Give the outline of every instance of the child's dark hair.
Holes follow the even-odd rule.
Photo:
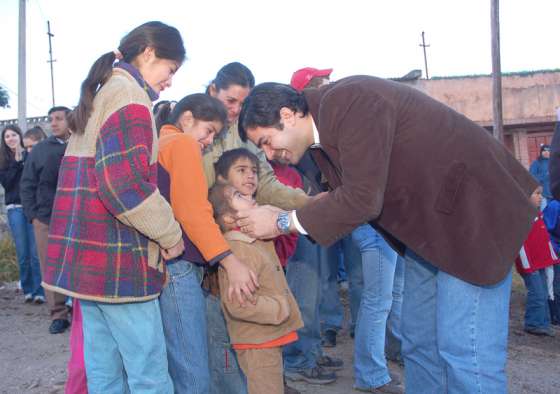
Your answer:
[[[216,178],[221,175],[223,179],[227,180],[227,175],[230,169],[236,161],[237,162],[241,158],[246,158],[250,160],[257,168],[257,173],[259,169],[259,160],[256,155],[251,152],[245,148],[236,148],[223,153],[218,160],[214,165],[215,168]]]
[[[156,58],[172,60],[181,65],[185,59],[186,53],[181,35],[177,29],[158,21],[152,21],[140,25],[127,34],[120,42],[118,50],[122,55],[122,62],[130,63],[148,47],[154,48]],[[93,100],[98,91],[109,78],[116,58],[115,52],[111,51],[104,54],[95,61],[81,87],[80,99],[78,105],[71,113],[68,120],[69,128],[75,133],[82,135],[93,108]]]
[[[249,68],[238,62],[234,62],[227,64],[221,68],[206,90],[207,95],[212,84],[217,92],[221,90],[227,89],[232,85],[237,85],[251,89],[255,86],[255,79]]]
[[[38,142],[43,140],[47,138],[47,136],[43,129],[39,126],[35,126],[27,130],[23,136],[23,139],[30,139]]]
[[[48,115],[50,115],[54,112],[64,112],[67,117],[70,112],[71,112],[70,108],[63,106],[55,106],[51,108],[50,108],[48,112]]]
[[[227,227],[223,217],[228,213],[235,214],[235,210],[231,207],[231,198],[227,194],[228,189],[234,189],[232,186],[224,182],[217,181],[210,189],[208,195],[208,199],[211,204],[213,208],[213,212],[214,218],[216,222],[220,227],[223,232],[227,231]]]
[[[222,102],[215,98],[205,94],[199,93],[186,96],[174,105],[173,109],[171,110],[172,103],[165,103],[160,106],[156,120],[156,125],[158,129],[165,124],[170,124],[177,125],[182,114],[187,111],[190,111],[196,120],[209,121],[219,121],[223,126],[222,130],[227,127],[227,111]]]

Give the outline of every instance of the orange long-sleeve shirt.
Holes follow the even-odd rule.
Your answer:
[[[212,264],[217,262],[230,253],[230,249],[213,217],[213,211],[208,199],[208,188],[203,168],[201,151],[197,142],[191,137],[172,125],[164,125],[160,132],[158,163],[160,167],[160,173],[158,181],[162,194],[167,195],[166,190],[169,190],[169,201],[176,219],[180,224],[186,236],[198,250],[204,259]],[[188,258],[194,252],[188,250],[188,244],[185,253],[188,261],[193,260]],[[162,177],[161,169],[165,172]]]

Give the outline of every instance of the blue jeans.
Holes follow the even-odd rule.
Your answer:
[[[210,373],[210,394],[247,394],[247,384],[246,379],[239,366],[236,355],[232,347],[228,333],[226,324],[219,298],[212,295],[205,291],[208,335],[208,358]]]
[[[45,297],[44,291],[41,285],[41,276],[40,265],[35,240],[33,226],[26,218],[21,207],[7,209],[7,218],[11,233],[14,240],[19,268],[19,275],[23,293],[32,297],[39,296]]]
[[[550,326],[550,313],[548,301],[548,293],[544,268],[543,269],[530,273],[521,275],[525,283],[527,290],[525,317],[525,329],[532,329],[537,328],[548,329]]]
[[[402,315],[402,350],[405,366],[405,383],[407,388],[416,394],[461,393],[489,393],[498,394],[507,392],[507,383],[505,371],[507,352],[508,320],[511,285],[511,273],[498,284],[491,286],[476,286],[445,273],[408,249],[405,255],[405,282]]]
[[[127,384],[131,393],[169,394],[173,392],[173,385],[168,372],[168,365],[159,303],[157,299],[146,302],[112,304],[80,300],[83,320],[84,358],[89,394],[120,394],[127,391]]]
[[[286,274],[288,284],[299,306],[304,326],[298,330],[298,340],[285,346],[283,350],[284,362],[285,371],[299,371],[316,367],[316,358],[321,355],[321,340],[319,310],[319,304],[321,292],[320,261],[320,246],[313,243],[303,236],[299,236],[295,252],[289,261]]]
[[[376,388],[386,384],[391,381],[385,357],[385,336],[387,320],[392,304],[393,281],[397,257],[396,253],[376,231],[370,225],[366,224],[355,229],[352,233],[352,239],[359,247],[361,254],[364,285],[355,333],[354,366],[355,386],[361,388]]]
[[[360,303],[363,284],[360,253],[353,242],[351,236],[347,236],[328,248],[320,247],[320,251],[321,293],[320,304],[319,309],[322,331],[331,329],[337,331],[341,329],[344,319],[344,309],[340,299],[338,280],[338,269],[340,256],[342,255],[348,278],[351,322],[349,330],[354,331]]]
[[[184,260],[177,260],[167,266],[169,274],[169,283],[163,290],[159,299],[166,344],[169,369],[176,393],[188,393],[205,394],[209,393],[210,379],[208,360],[208,350],[206,306],[201,285],[203,271],[201,267]]]
[[[398,361],[402,361],[401,347],[402,339],[401,321],[403,292],[404,288],[404,267],[405,261],[403,257],[397,256],[393,285],[392,295],[393,299],[390,313],[387,322],[385,353],[390,360]]]

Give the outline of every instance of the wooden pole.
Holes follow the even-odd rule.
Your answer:
[[[425,33],[423,30],[421,34],[422,36],[422,44],[418,45],[422,47],[423,47],[423,52],[424,56],[425,66],[426,79],[429,79],[428,69],[427,56],[426,52],[426,48],[430,46],[431,45],[426,45],[425,40]]]
[[[503,122],[502,99],[502,86],[501,73],[500,50],[499,8],[499,0],[491,0],[491,26],[492,58],[492,69],[493,103],[493,134],[495,138],[502,142],[503,142]]]
[[[26,111],[26,31],[26,0],[19,0],[19,39],[18,62],[18,124],[24,133],[27,128]]]
[[[50,63],[51,81],[52,104],[52,107],[56,106],[55,105],[55,100],[54,81],[54,76],[53,63],[57,60],[53,60],[52,51],[52,45],[51,38],[55,35],[51,33],[50,26],[50,21],[47,21],[47,27],[48,31],[47,32],[49,44],[49,58],[48,62]]]

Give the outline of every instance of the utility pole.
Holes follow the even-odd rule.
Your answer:
[[[501,73],[500,50],[500,39],[499,16],[499,0],[491,0],[491,36],[492,59],[493,103],[493,134],[495,138],[502,142],[503,142],[503,123],[502,100],[502,84]]]
[[[52,47],[51,38],[55,35],[51,33],[50,26],[50,21],[47,21],[47,27],[48,31],[47,32],[49,43],[49,59],[51,75],[51,81],[52,103],[52,107],[55,107],[55,101],[54,84],[54,80],[53,63],[57,60],[53,60],[52,53]]]
[[[426,47],[428,47],[431,45],[426,45],[425,40],[425,33],[423,30],[421,34],[422,36],[422,44],[418,45],[422,47],[423,47],[424,58],[425,66],[426,79],[429,79],[428,68],[427,60]]]
[[[19,36],[18,65],[18,125],[24,132],[27,128],[26,111],[26,35],[26,0],[19,0]]]

